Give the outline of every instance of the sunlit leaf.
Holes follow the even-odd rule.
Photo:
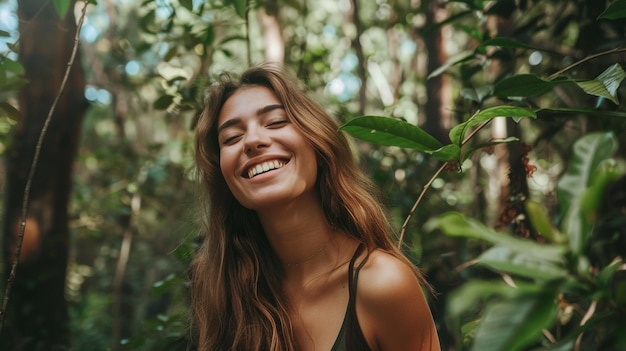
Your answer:
[[[493,95],[504,98],[509,97],[527,97],[541,95],[551,90],[554,84],[531,74],[519,74],[499,81],[494,87]]]
[[[490,120],[496,117],[510,117],[517,121],[520,119],[525,117],[536,118],[536,114],[531,110],[526,108],[510,106],[496,106],[479,111],[469,118],[466,122],[459,124],[450,130],[449,135],[451,141],[457,145],[461,146],[465,138],[467,131],[472,127]]]
[[[596,96],[607,98],[617,105],[619,105],[619,101],[617,95],[617,90],[626,76],[626,73],[619,64],[614,64],[602,73],[595,79],[587,81],[576,82],[576,84],[582,88],[586,93]]]
[[[407,122],[388,117],[370,116],[364,116],[353,119],[339,128],[357,138],[382,145],[391,146],[395,146],[426,151],[435,151],[443,146],[432,136],[420,128]]]
[[[604,12],[603,11],[597,19],[607,19],[611,20],[623,18],[626,18],[626,0],[616,0],[611,2]]]

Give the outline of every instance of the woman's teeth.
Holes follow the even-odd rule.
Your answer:
[[[281,168],[285,165],[282,161],[274,160],[270,161],[264,162],[253,167],[248,171],[248,178],[252,178],[257,175],[268,171],[276,169]]]

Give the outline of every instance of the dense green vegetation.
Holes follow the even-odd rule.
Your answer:
[[[65,293],[69,306],[70,350],[184,350],[192,344],[187,303],[187,267],[198,239],[192,152],[193,126],[204,88],[219,71],[240,71],[246,66],[268,60],[282,61],[302,79],[310,93],[344,124],[342,129],[352,136],[363,167],[383,189],[401,241],[414,262],[422,269],[438,294],[430,298],[444,350],[626,350],[626,285],[626,111],[623,103],[626,54],[626,0],[501,0],[411,1],[175,0],[76,2],[76,19],[87,6],[80,37],[80,66],[85,72],[87,111],[83,118],[69,210],[70,241]],[[7,47],[0,47],[0,153],[7,162],[22,109],[18,104],[18,90],[29,88],[17,50],[28,34],[17,30],[17,3],[0,0],[0,18],[10,19],[0,33]],[[71,0],[54,0],[54,11],[64,17],[74,5]],[[2,269],[7,277],[11,261],[5,232]],[[1,175],[2,193],[9,192]]]

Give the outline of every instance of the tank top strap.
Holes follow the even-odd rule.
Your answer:
[[[353,256],[350,261],[348,269],[348,278],[349,300],[345,316],[338,337],[330,351],[371,351],[361,330],[356,314],[356,298],[358,278],[360,270],[366,263],[369,253],[366,256],[358,265],[355,270],[355,264],[357,259],[365,249],[365,245],[361,243],[357,248]]]

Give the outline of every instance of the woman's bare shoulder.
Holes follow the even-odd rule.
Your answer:
[[[386,300],[395,297],[406,297],[422,293],[420,284],[413,268],[405,261],[387,252],[380,250],[374,250],[370,254],[360,273],[358,288],[359,297],[365,299],[375,302],[380,299]]]
[[[439,350],[439,343],[432,316],[419,280],[416,275],[414,269],[405,261],[389,253],[379,250],[374,250],[371,254],[359,274],[357,293],[357,315],[363,332],[370,345],[374,344],[376,350],[417,350],[428,351]]]

